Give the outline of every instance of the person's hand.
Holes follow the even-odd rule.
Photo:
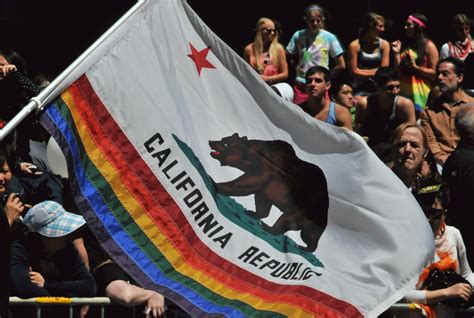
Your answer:
[[[84,305],[82,306],[81,306],[79,315],[80,317],[81,318],[87,317],[86,316],[89,310],[89,305]]]
[[[408,54],[404,55],[405,63],[404,65],[409,69],[413,71],[418,69],[418,66],[412,56]]]
[[[396,40],[396,41],[391,42],[391,47],[392,51],[396,54],[400,54],[401,50],[401,42],[400,40]]]
[[[470,298],[472,292],[472,288],[469,284],[463,283],[458,283],[450,287],[446,288],[446,297],[449,298],[461,298],[466,301]]]
[[[29,273],[31,282],[42,288],[44,287],[44,285],[45,281],[43,277],[40,273],[32,271],[30,267],[30,271]]]
[[[163,315],[165,311],[164,304],[164,297],[160,294],[156,292],[153,292],[151,296],[148,300],[144,310],[144,314],[146,318],[155,317],[159,317]]]
[[[20,218],[21,214],[25,208],[25,207],[18,196],[14,193],[11,193],[8,197],[7,201],[5,205],[4,210],[8,220],[10,226],[14,223]]]
[[[21,162],[20,164],[20,168],[23,173],[27,174],[31,174],[36,175],[38,176],[43,174],[43,172],[37,170],[37,167],[31,163],[27,162]]]
[[[0,80],[6,77],[8,74],[17,70],[16,66],[11,64],[6,64],[8,65],[1,65],[0,68]]]
[[[273,81],[272,76],[260,75],[260,76],[267,84],[272,85],[273,83]]]

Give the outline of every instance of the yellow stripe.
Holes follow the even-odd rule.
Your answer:
[[[35,300],[36,303],[49,304],[70,304],[72,303],[72,299],[71,298],[63,297],[46,296],[44,297],[37,297]]]
[[[118,198],[130,215],[157,249],[161,252],[172,265],[174,269],[183,275],[191,278],[207,288],[224,297],[231,299],[236,299],[246,303],[259,310],[277,311],[283,315],[294,316],[297,312],[299,317],[314,317],[311,314],[305,311],[300,307],[289,304],[276,302],[269,302],[252,294],[243,292],[238,290],[234,290],[229,287],[225,286],[219,281],[203,272],[185,261],[176,249],[172,248],[172,244],[163,244],[158,246],[156,242],[162,242],[168,240],[166,236],[158,230],[154,223],[142,209],[135,198],[124,185],[120,178],[118,173],[98,147],[94,141],[93,137],[89,132],[85,124],[83,125],[74,103],[72,95],[67,91],[61,95],[63,100],[68,106],[70,110],[86,152],[89,158],[109,184]]]

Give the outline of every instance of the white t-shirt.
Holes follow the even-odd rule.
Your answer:
[[[443,235],[435,238],[435,251],[431,263],[439,262],[441,259],[440,255],[448,255],[453,259],[459,260],[454,271],[463,277],[474,287],[474,275],[468,263],[466,255],[466,249],[460,231],[456,228],[452,226],[446,226],[445,231]],[[412,290],[404,298],[405,302],[426,303],[426,290]]]

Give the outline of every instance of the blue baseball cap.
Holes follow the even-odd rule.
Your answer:
[[[60,237],[68,235],[76,230],[86,223],[82,216],[68,212],[58,203],[54,201],[43,201],[30,208],[23,218],[23,223],[26,225],[30,232],[36,232],[47,237]]]

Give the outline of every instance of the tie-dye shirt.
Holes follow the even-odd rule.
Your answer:
[[[413,74],[412,72],[403,67],[402,63],[400,69],[400,94],[412,100],[415,106],[415,110],[419,113],[423,111],[426,105],[432,85],[431,81],[421,76]],[[401,55],[402,62],[405,58],[406,60],[406,54],[410,56],[412,60],[416,60],[418,56],[417,52],[411,48],[405,50]],[[427,60],[425,56],[424,62],[421,66],[427,67]]]
[[[317,65],[325,67],[329,69],[330,58],[336,58],[344,52],[336,36],[328,31],[321,29],[316,36],[310,34],[310,32],[306,29],[295,32],[286,48],[287,52],[292,55],[298,55],[299,61],[296,70],[296,82],[305,83],[305,72],[311,67]]]

